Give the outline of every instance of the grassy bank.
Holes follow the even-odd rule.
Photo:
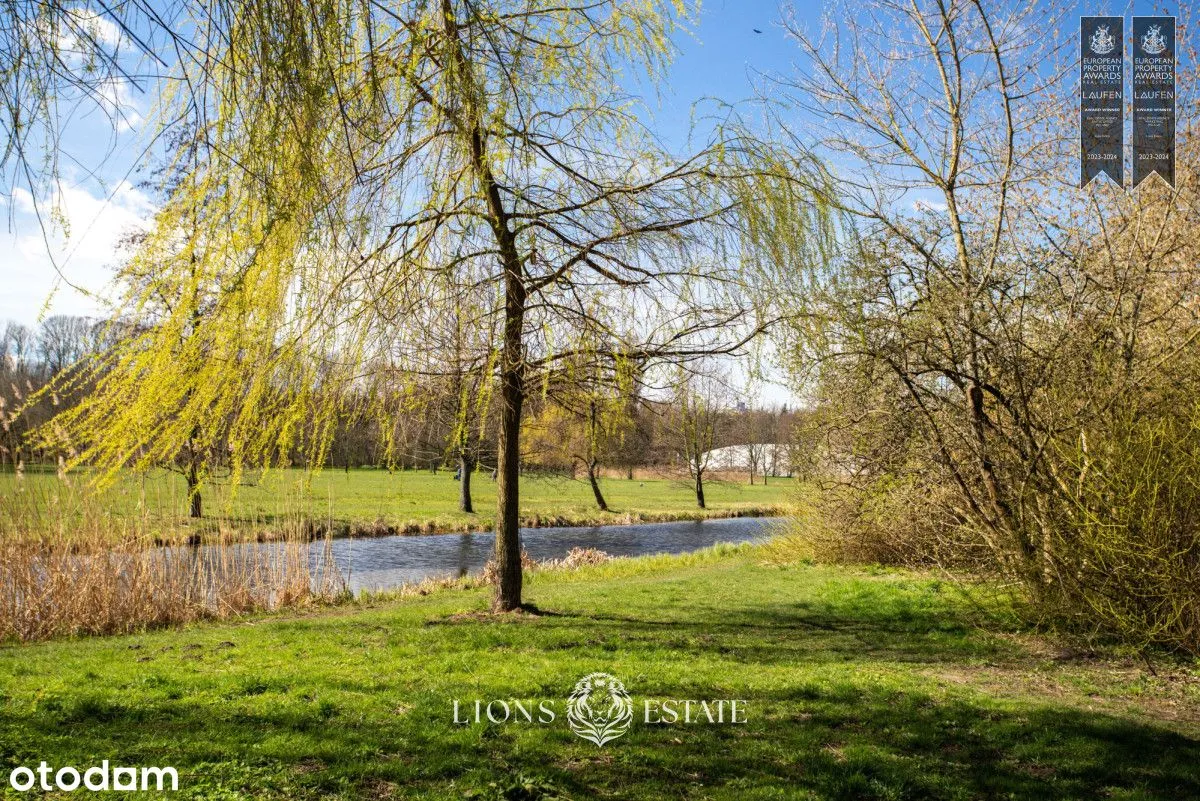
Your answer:
[[[314,475],[301,470],[281,470],[247,478],[238,488],[220,480],[204,486],[205,520],[188,520],[186,487],[181,476],[165,471],[122,474],[116,483],[93,496],[84,491],[90,478],[86,472],[69,474],[65,482],[53,473],[29,471],[19,480],[12,472],[0,473],[0,526],[11,529],[21,526],[71,535],[74,530],[97,529],[113,532],[147,531],[167,539],[224,532],[253,536],[287,531],[299,518],[313,521],[337,535],[414,534],[489,530],[494,526],[495,484],[487,473],[476,474],[472,483],[473,515],[458,511],[459,485],[451,472],[358,470],[327,470]],[[787,507],[794,482],[774,478],[769,486],[714,481],[706,487],[707,510],[698,510],[690,486],[670,479],[601,479],[610,512],[598,512],[587,482],[531,475],[522,478],[522,514],[526,525],[597,525],[743,515],[777,515]]]
[[[1188,665],[1160,663],[1157,677],[1116,656],[1065,651],[1021,630],[995,607],[986,615],[945,584],[927,577],[808,566],[767,567],[749,547],[621,562],[569,573],[533,573],[527,596],[544,614],[497,619],[484,615],[485,590],[460,590],[141,635],[0,648],[0,766],[5,776],[13,765],[172,765],[180,770],[182,796],[200,798],[531,798],[1146,799],[1200,797],[1200,690]],[[600,748],[573,735],[561,716],[552,724],[454,725],[451,699],[558,699],[559,707],[579,677],[602,670],[622,678],[639,705],[644,698],[740,698],[748,702],[745,725],[647,725],[637,719],[627,735]]]

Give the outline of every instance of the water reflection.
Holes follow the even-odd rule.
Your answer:
[[[191,574],[197,586],[210,586],[236,580],[249,587],[276,587],[282,581],[299,575],[308,576],[318,587],[345,586],[353,592],[391,589],[428,578],[463,577],[482,570],[493,554],[494,534],[485,533],[340,539],[304,545],[297,543],[240,543],[224,546],[177,546],[159,549],[157,558],[176,575]],[[595,548],[617,557],[694,551],[721,542],[736,543],[765,538],[782,518],[733,518],[615,526],[526,528],[521,531],[523,549],[535,560],[559,559],[576,547]]]
[[[369,539],[334,540],[330,553],[353,591],[387,589],[433,577],[461,577],[482,570],[492,554],[494,535],[490,533],[421,536],[397,536]],[[681,553],[700,549],[721,542],[737,543],[764,538],[780,518],[730,518],[708,520],[597,527],[559,527],[522,529],[522,545],[535,560],[562,558],[574,547],[588,547],[602,550],[613,556],[636,556],[660,553]]]

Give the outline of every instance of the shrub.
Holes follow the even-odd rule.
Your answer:
[[[1061,605],[1061,618],[1079,620],[1081,625],[1114,632],[1135,645],[1165,644],[1200,654],[1200,409],[1197,405],[1188,417],[1125,416],[1103,429],[1078,436],[1075,447],[1062,455],[1072,477],[1059,501],[1060,517],[1051,528],[1044,602]]]

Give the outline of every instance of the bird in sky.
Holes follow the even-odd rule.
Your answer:
[[[757,34],[761,34],[764,32],[761,30],[756,28],[752,28],[753,31]]]

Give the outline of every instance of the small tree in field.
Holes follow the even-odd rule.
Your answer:
[[[599,482],[601,463],[615,461],[623,438],[632,427],[628,417],[630,372],[624,360],[611,361],[588,352],[581,352],[570,367],[559,374],[556,381],[547,388],[548,407],[542,415],[544,422],[549,424],[540,437],[542,450],[559,455],[582,469],[600,512],[609,510]]]
[[[722,394],[714,380],[689,374],[680,383],[671,401],[672,407],[668,413],[670,433],[694,490],[698,508],[705,509],[704,479],[710,465],[711,455],[716,443],[723,408],[721,402]]]
[[[749,484],[754,485],[756,474],[762,474],[764,487],[769,483],[769,476],[773,471],[775,432],[776,428],[774,414],[769,410],[752,406],[739,414],[736,424],[738,430],[736,439],[743,443],[746,456],[746,466],[749,472]]]
[[[418,367],[413,371],[425,377],[425,383],[416,395],[420,396],[418,413],[443,436],[444,456],[455,464],[459,483],[459,510],[468,513],[475,511],[471,494],[472,479],[489,435],[492,413],[494,363],[492,345],[496,335],[495,292],[479,280],[479,274],[470,263],[464,263],[439,275],[440,290],[432,286],[430,300],[424,309],[416,309],[408,327],[411,333],[404,348],[407,360]]]

